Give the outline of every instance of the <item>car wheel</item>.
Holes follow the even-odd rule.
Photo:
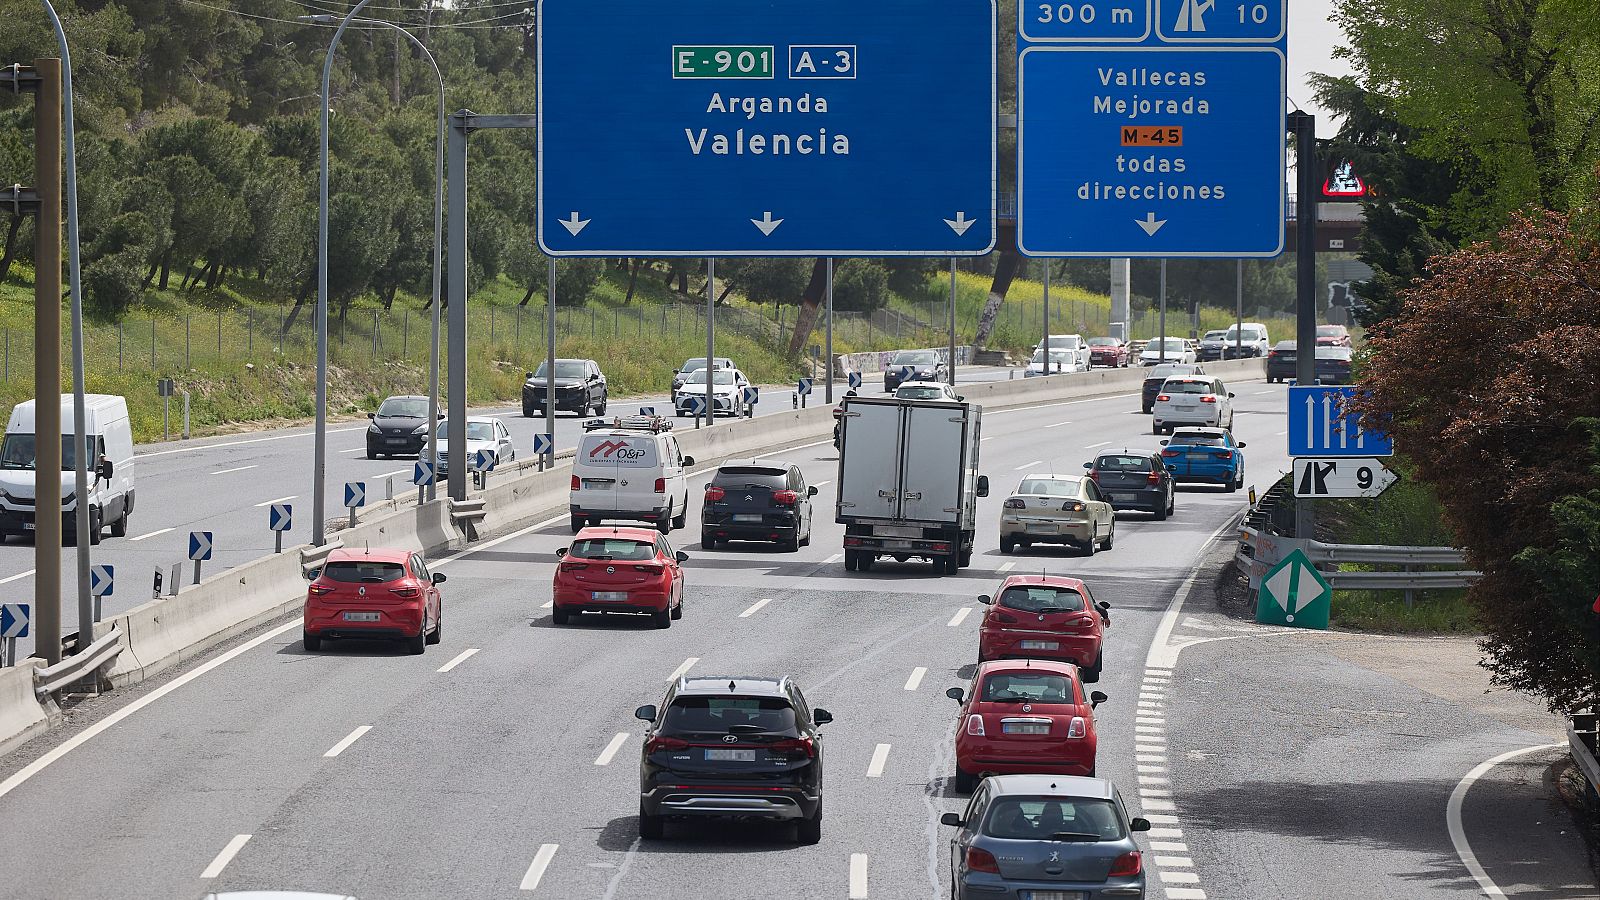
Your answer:
[[[319,635],[315,635],[304,630],[302,639],[304,648],[307,652],[317,652],[321,649],[322,639]]]
[[[862,572],[870,572],[875,563],[875,558],[872,554],[865,551],[860,551],[858,558],[858,570]]]
[[[798,537],[780,542],[780,548],[783,552],[794,553],[798,553],[800,549],[801,543]]]
[[[1142,414],[1150,414],[1153,408],[1151,405],[1142,405]]]
[[[651,622],[653,628],[660,629],[664,629],[671,628],[672,618],[670,608],[651,613]]]
[[[415,636],[407,638],[405,641],[407,652],[412,655],[421,655],[425,653],[427,643],[427,633],[425,621],[419,628],[418,632]]]
[[[979,778],[957,767],[954,779],[954,787],[957,793],[966,794],[970,795],[976,789]]]
[[[681,529],[686,527],[687,513],[687,497],[682,511],[672,518],[672,527],[675,529]]]
[[[115,537],[126,537],[128,530],[128,524],[129,514],[125,507],[121,516],[111,524],[111,534]]]
[[[1166,509],[1166,514],[1170,516],[1175,512],[1175,493],[1169,494],[1168,503]]]
[[[1163,433],[1163,427],[1154,423],[1152,426],[1152,434],[1159,435]]]
[[[1093,667],[1080,667],[1080,671],[1083,681],[1087,683],[1095,683],[1100,680],[1103,663],[1103,651],[1098,654]]]
[[[103,512],[97,508],[91,508],[89,514],[89,539],[91,546],[100,544],[102,537],[103,524],[102,519]]]
[[[598,405],[595,408],[596,415],[600,415],[603,416],[606,412],[608,402],[608,398],[603,394]]]
[[[641,802],[639,817],[639,834],[642,839],[653,840],[660,840],[664,838],[665,820],[663,816],[647,814]]]
[[[670,511],[664,513],[655,526],[658,531],[663,534],[670,534],[672,526],[672,517]]]
[[[426,643],[436,645],[442,643],[442,602],[440,609],[433,631],[427,635]]]
[[[1000,540],[1000,551],[1004,554],[1012,554],[1016,546],[1014,541],[1003,536]]]
[[[1242,473],[1238,473],[1230,480],[1227,488],[1229,493],[1236,493],[1242,486],[1243,481],[1242,477]]]
[[[1080,548],[1083,556],[1088,557],[1093,557],[1096,553],[1100,544],[1100,539],[1092,533],[1090,539]]]
[[[522,408],[522,415],[527,418],[531,418],[535,415],[532,407],[526,404],[524,404]]]
[[[822,831],[822,807],[820,801],[817,808],[812,816],[798,821],[796,833],[798,843],[805,845],[814,845],[820,842]]]
[[[709,549],[714,550],[717,546],[717,540],[715,536],[709,533],[703,532],[702,537],[700,542],[703,549]]]
[[[584,516],[572,515],[570,523],[571,531],[575,534],[579,532],[585,527],[586,521]]]
[[[958,568],[966,568],[971,566],[972,550],[969,548],[961,551],[959,557]]]
[[[1113,548],[1114,540],[1115,525],[1114,520],[1102,546],[1102,550],[1110,550]]]
[[[673,620],[681,620],[683,616],[683,601],[680,595],[679,602],[671,608],[670,617]]]
[[[859,567],[859,555],[857,551],[847,549],[844,553],[844,563],[847,571],[857,571]]]
[[[1172,504],[1169,500],[1157,508],[1154,512],[1155,519],[1158,521],[1166,520],[1170,513]]]
[[[554,624],[560,626],[568,624],[570,620],[570,613],[558,606],[553,606],[552,611],[552,620]]]

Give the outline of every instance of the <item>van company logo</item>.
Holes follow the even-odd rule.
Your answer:
[[[590,458],[610,459],[614,457],[619,460],[635,460],[644,457],[647,452],[644,448],[631,447],[626,441],[606,441],[593,447],[589,454]]]

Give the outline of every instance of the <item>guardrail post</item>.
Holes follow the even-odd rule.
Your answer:
[[[1416,590],[1407,587],[1404,591],[1404,598],[1405,604],[1408,610],[1414,608]],[[1412,573],[1415,569],[1411,564],[1407,563],[1403,565],[1402,570],[1407,573]]]

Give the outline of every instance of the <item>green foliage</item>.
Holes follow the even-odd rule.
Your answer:
[[[810,279],[812,260],[790,257],[762,259],[742,259],[718,266],[718,278],[753,302],[789,304],[798,303]]]
[[[557,268],[556,289],[557,305],[578,306],[586,305],[590,297],[605,275],[605,261],[600,259],[575,259],[563,261]]]
[[[834,296],[835,308],[848,311],[870,312],[887,306],[890,296],[888,271],[882,264],[867,259],[849,259],[835,267]]]

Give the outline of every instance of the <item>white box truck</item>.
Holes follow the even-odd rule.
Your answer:
[[[75,517],[83,499],[75,496],[72,394],[61,398],[62,450],[62,472],[40,478],[35,470],[36,446],[36,406],[32,399],[13,407],[0,448],[0,542],[10,535],[32,536],[40,504],[49,510],[52,501],[38,504],[38,498],[55,494],[63,519],[63,538],[70,543],[75,539]],[[88,499],[90,542],[99,544],[103,529],[109,527],[113,536],[125,537],[135,497],[133,440],[126,402],[122,396],[86,394],[85,398],[86,428],[90,486]]]
[[[837,491],[836,521],[845,525],[844,552],[847,571],[868,571],[880,557],[930,560],[939,574],[953,574],[970,563],[974,541],[977,498],[988,496],[988,479],[978,474],[982,407],[965,403],[852,397],[845,399],[840,417],[840,457]]]

